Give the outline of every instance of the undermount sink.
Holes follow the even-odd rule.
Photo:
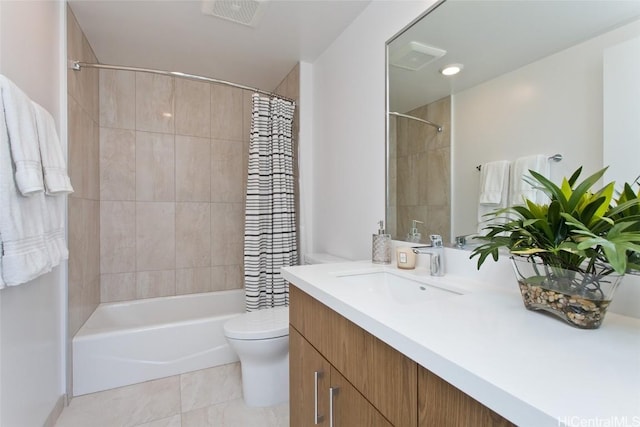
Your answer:
[[[343,282],[356,291],[365,294],[375,294],[375,296],[389,299],[393,302],[403,305],[413,304],[455,296],[464,295],[459,292],[432,285],[398,275],[388,271],[377,271],[375,272],[360,272],[337,274],[338,279]]]

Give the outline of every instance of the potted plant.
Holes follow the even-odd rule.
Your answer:
[[[536,189],[543,191],[549,198],[549,204],[538,204],[526,199],[524,206],[515,206],[493,212],[496,222],[486,228],[487,232],[478,238],[487,242],[474,250],[471,257],[478,256],[478,270],[490,255],[497,261],[502,247],[508,249],[526,309],[547,311],[580,328],[593,329],[600,326],[616,288],[625,272],[640,269],[640,191],[634,192],[632,185],[625,183],[620,195],[614,195],[615,183],[609,183],[596,192],[591,190],[605,173],[606,167],[578,183],[581,167],[559,186],[534,171],[525,180]]]

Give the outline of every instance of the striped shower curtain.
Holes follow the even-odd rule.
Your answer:
[[[288,284],[279,274],[280,267],[294,265],[298,263],[294,182],[292,127],[295,104],[279,98],[266,98],[254,93],[252,111],[245,218],[244,263],[246,302],[248,311],[271,307],[288,305]]]

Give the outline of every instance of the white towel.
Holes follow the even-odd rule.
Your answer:
[[[544,155],[534,155],[530,156],[517,158],[511,169],[509,204],[511,206],[523,205],[525,198],[539,204],[548,203],[549,199],[544,192],[535,189],[523,179],[526,176],[531,177],[530,169],[548,178],[550,174],[550,167],[548,158]]]
[[[483,229],[490,225],[504,221],[503,217],[484,216],[487,214],[506,207],[508,202],[509,182],[510,162],[505,160],[486,163],[481,168],[480,183],[478,205],[478,224],[477,229],[478,233],[484,233]]]
[[[510,162],[505,160],[486,163],[481,168],[480,184],[479,199],[479,203],[483,205],[494,206],[506,205],[508,194],[508,186]]]
[[[68,194],[73,192],[70,179],[67,173],[65,157],[56,130],[54,120],[50,113],[38,104],[33,101],[33,106],[35,115],[42,166],[44,174],[44,182],[47,195],[64,194]]]
[[[0,244],[2,248],[0,260],[0,289],[6,286],[13,286],[28,282],[49,271],[68,255],[64,234],[64,214],[65,200],[64,196],[46,196],[42,190],[25,198],[20,191],[13,174],[12,152],[9,141],[4,103],[0,102]]]
[[[26,196],[44,191],[41,160],[33,107],[31,101],[26,94],[5,76],[0,75],[0,88],[2,101],[4,105],[4,120],[6,124],[2,131],[7,132],[11,155],[15,166],[15,178],[17,186],[22,195]]]

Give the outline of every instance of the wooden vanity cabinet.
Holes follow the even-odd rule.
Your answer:
[[[290,354],[296,354],[290,361],[291,366],[290,377],[290,406],[291,410],[290,425],[303,427],[310,426],[346,426],[391,427],[393,426],[308,342],[292,327],[290,333]],[[329,420],[333,416],[333,425]]]
[[[428,370],[420,366],[418,370],[418,393],[419,427],[441,427],[445,426],[466,427],[476,427],[480,426],[495,427],[510,427],[515,425],[453,386]]]
[[[290,283],[290,425],[296,427],[319,426],[329,426],[330,401],[329,390],[333,388],[338,390],[333,397],[333,427],[385,427],[389,426],[406,427],[475,427],[514,426],[508,421],[391,347],[294,286]],[[321,417],[315,425],[316,401],[317,414]]]
[[[290,284],[290,392],[291,426],[308,426],[308,405],[313,405],[313,380],[316,367],[323,366],[314,355],[306,355],[312,351],[298,350],[305,347],[304,341],[331,365],[330,381],[342,384],[335,401],[343,400],[353,402],[360,400],[366,402],[386,420],[387,424],[379,420],[367,410],[346,409],[336,403],[334,414],[338,417],[367,416],[373,426],[382,425],[410,427],[417,425],[417,364],[408,358],[294,286]],[[344,422],[340,424],[336,421],[336,427],[365,426],[370,424]],[[328,386],[323,382],[320,401],[326,395],[328,400]],[[325,403],[319,403],[323,414],[328,414],[328,409],[324,410]],[[360,396],[352,395],[350,387]],[[305,402],[297,402],[300,397]]]
[[[289,378],[290,384],[290,425],[303,427],[317,425],[329,425],[325,423],[329,408],[328,392],[330,385],[330,379],[331,367],[327,360],[308,343],[301,334],[290,326],[289,336],[290,372]]]

